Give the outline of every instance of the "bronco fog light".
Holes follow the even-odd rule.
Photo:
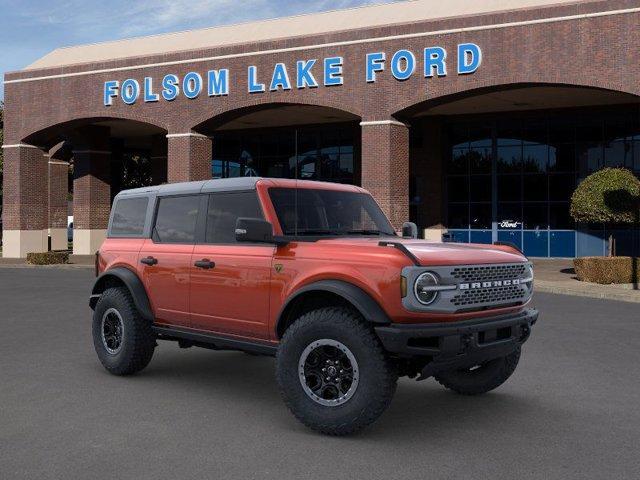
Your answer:
[[[418,276],[414,284],[414,292],[417,299],[422,305],[428,305],[434,302],[438,294],[438,279],[434,273],[426,272]]]

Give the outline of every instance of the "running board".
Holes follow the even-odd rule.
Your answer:
[[[179,341],[182,345],[191,346],[195,346],[217,350],[236,350],[271,356],[275,356],[277,351],[277,345],[260,342],[252,342],[209,333],[198,332],[174,327],[152,326],[152,329],[157,336],[159,340],[166,340]]]

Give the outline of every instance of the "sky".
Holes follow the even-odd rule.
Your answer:
[[[91,0],[26,0],[18,1],[0,0],[0,74],[21,69],[56,48],[161,33],[180,31],[241,22],[388,2],[389,0],[321,0],[308,1],[294,0],[112,0],[108,2]],[[0,100],[4,98],[4,88],[0,83]]]

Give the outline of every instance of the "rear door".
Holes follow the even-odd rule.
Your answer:
[[[206,197],[201,195],[178,195],[158,198],[154,223],[151,239],[146,239],[139,254],[139,260],[143,279],[157,323],[188,327],[190,323],[189,306],[189,279],[191,267],[191,258],[195,244],[197,223],[201,202],[206,201]]]
[[[272,260],[275,249],[274,245],[237,243],[235,239],[235,227],[237,217],[264,218],[255,190],[247,192],[225,192],[210,194],[208,198],[204,237],[204,243],[195,245],[191,263],[191,282],[190,291],[191,319],[194,328],[215,332],[250,337],[268,339],[269,303],[269,292]]]

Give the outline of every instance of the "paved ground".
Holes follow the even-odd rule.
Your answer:
[[[272,359],[197,349],[180,350],[173,344],[161,344],[149,368],[137,377],[119,378],[108,375],[100,366],[92,350],[87,296],[92,272],[80,269],[0,269],[0,478],[5,479],[253,479],[398,479],[402,478],[527,479],[640,479],[640,459],[636,451],[640,442],[640,318],[636,304],[539,293],[535,301],[542,315],[513,378],[499,390],[480,398],[464,398],[446,391],[430,380],[419,383],[402,379],[391,407],[374,427],[355,437],[338,439],[321,436],[305,429],[286,411],[275,388]]]
[[[578,281],[573,266],[573,259],[533,259],[536,281],[536,290],[540,292],[569,294],[570,295],[629,302],[640,303],[640,290],[637,285],[631,284],[599,285],[595,283]]]

